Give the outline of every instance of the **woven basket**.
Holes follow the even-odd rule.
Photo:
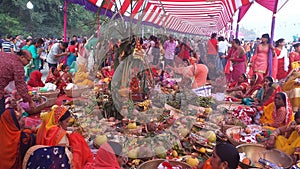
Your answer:
[[[41,96],[43,96],[49,99],[50,98],[57,98],[60,92],[60,90],[58,89],[54,91],[44,92],[39,92],[37,93]]]
[[[56,102],[57,98],[56,97],[54,98],[48,98],[47,103],[46,101],[45,107],[49,107],[53,106]]]
[[[165,159],[157,159],[153,160],[147,161],[141,164],[137,169],[157,169],[157,168],[161,163],[165,161]],[[182,169],[192,169],[192,167],[186,163],[182,162],[175,161],[171,160],[169,160],[169,163],[173,166],[179,165],[182,166]]]
[[[74,89],[68,90],[64,89],[64,91],[68,97],[74,98],[79,97],[81,97],[82,93],[89,88],[81,88],[79,89]]]
[[[48,99],[46,97],[42,96],[43,100],[43,103],[40,104],[33,109],[27,110],[27,113],[30,115],[39,113],[45,108],[48,101]]]

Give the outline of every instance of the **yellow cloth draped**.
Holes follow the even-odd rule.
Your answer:
[[[273,124],[274,121],[273,116],[273,112],[275,108],[275,106],[274,102],[271,103],[263,107],[263,112],[264,112],[260,119],[261,124]]]
[[[43,122],[37,133],[36,142],[41,145],[56,146],[64,136],[66,136],[67,132],[62,129],[58,126],[58,121],[64,114],[67,110],[67,109],[61,106],[62,107],[57,107],[52,110],[51,112],[47,113],[47,114],[43,120]]]
[[[276,137],[275,148],[284,152],[290,155],[295,152],[295,148],[300,147],[300,136],[299,136],[297,131],[293,131],[289,138],[285,138],[285,137],[280,135]]]

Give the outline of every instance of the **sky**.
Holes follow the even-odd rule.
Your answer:
[[[276,20],[275,25],[276,23],[274,39],[275,40],[282,38],[286,39],[286,41],[292,41],[293,39],[293,35],[300,35],[300,17],[299,19],[300,13],[300,0],[289,0],[278,12],[276,15]],[[257,3],[254,3],[244,17],[240,22],[240,27],[243,27],[247,29],[253,29],[257,34],[260,37],[262,34],[271,32],[272,12],[263,7]],[[236,12],[235,17],[235,22],[236,24],[237,13],[239,12]],[[234,30],[236,28],[235,24],[234,26]]]

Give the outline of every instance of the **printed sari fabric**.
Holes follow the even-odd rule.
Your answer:
[[[15,111],[12,109],[7,109],[2,115],[0,119],[0,126],[1,130],[0,135],[1,142],[0,147],[1,151],[0,156],[0,169],[21,168],[21,165],[23,157],[29,147],[35,144],[33,135],[32,135],[30,131],[25,130],[21,130]]]
[[[41,168],[53,169],[58,168],[56,169],[62,168],[67,169],[71,169],[71,164],[68,156],[70,155],[66,149],[66,147],[60,146],[51,146],[53,147],[38,145],[30,148],[26,154],[24,158],[23,165],[23,169],[34,169]]]
[[[274,99],[273,97],[273,102],[263,107],[263,115],[262,115],[260,120],[261,124],[267,124],[271,126],[272,127],[276,128],[289,124],[289,122],[293,120],[293,112],[292,107],[287,95],[285,94],[286,95],[286,99],[285,101],[286,105],[285,107],[281,107],[277,109],[276,108],[274,103]]]

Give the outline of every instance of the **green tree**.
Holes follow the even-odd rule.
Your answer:
[[[9,34],[13,35],[22,34],[26,36],[31,35],[35,37],[49,36],[62,37],[63,35],[64,0],[48,0],[44,1],[38,0],[31,0],[34,6],[33,10],[27,9],[26,5],[28,1],[26,0],[1,0],[0,3],[0,33],[4,35]],[[67,33],[69,38],[74,34],[81,36],[87,36],[93,33],[95,29],[96,18],[96,14],[86,10],[82,6],[74,4],[68,3],[68,16]]]

